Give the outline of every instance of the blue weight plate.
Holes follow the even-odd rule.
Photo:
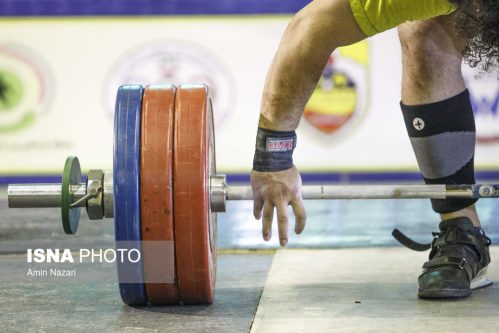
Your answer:
[[[134,249],[141,251],[140,198],[139,182],[140,178],[140,145],[141,111],[143,88],[139,85],[123,85],[118,90],[115,109],[114,148],[113,177],[114,181],[114,203],[115,237],[117,248]],[[121,261],[121,254],[116,257],[120,294],[124,303],[130,305],[146,305],[146,298],[142,260],[136,262],[128,261],[128,254],[133,251],[122,252],[125,260]],[[131,259],[135,261],[137,257],[135,251]]]

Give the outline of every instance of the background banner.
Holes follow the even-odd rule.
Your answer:
[[[245,174],[251,170],[255,136],[265,75],[291,15],[278,16],[187,16],[85,17],[5,18],[0,23],[0,175],[60,174],[66,155],[78,155],[84,169],[112,167],[113,125],[114,100],[118,85],[126,83],[144,84],[205,82],[211,87],[215,100],[214,106],[218,168],[223,172]],[[400,47],[395,29],[360,43],[337,50],[330,58],[319,83],[305,110],[298,132],[298,145],[294,155],[296,164],[304,173],[367,172],[417,172],[416,163],[399,108],[401,71]],[[478,143],[476,157],[477,170],[499,171],[499,85],[495,74],[487,75],[464,66],[465,78],[471,93],[476,114]]]

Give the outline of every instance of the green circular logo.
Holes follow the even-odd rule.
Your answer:
[[[23,96],[23,88],[21,80],[17,76],[11,72],[3,70],[0,70],[0,112],[6,112],[10,111],[16,107],[20,102]]]
[[[52,77],[49,66],[40,55],[22,45],[13,43],[0,43],[0,135],[12,133],[29,127],[34,123],[38,116],[47,110],[51,99],[53,90],[49,89]]]

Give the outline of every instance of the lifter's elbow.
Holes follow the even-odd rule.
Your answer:
[[[305,43],[309,42],[315,45],[319,43],[327,45],[332,48],[348,45],[359,41],[365,38],[365,35],[361,32],[359,27],[355,20],[348,0],[314,0],[295,15],[288,26],[287,33],[302,36],[307,36],[307,41],[302,41]]]
[[[324,21],[323,15],[319,15],[314,11],[310,10],[306,7],[298,12],[289,23],[285,33],[289,38],[294,40],[299,46],[302,51],[310,50],[311,51],[318,48],[327,48],[332,49],[338,46],[337,43],[337,34],[328,22]]]

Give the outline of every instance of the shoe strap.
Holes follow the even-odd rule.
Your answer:
[[[458,229],[438,234],[438,238],[434,239],[429,257],[431,259],[435,256],[440,248],[451,245],[460,246],[466,246],[469,250],[474,252],[479,262],[486,265],[490,262],[490,256],[487,248],[490,244],[490,239],[482,234],[473,233]]]
[[[447,245],[469,245],[474,247],[478,249],[480,246],[480,241],[478,235],[473,233],[461,230],[457,228],[446,232],[439,233],[438,237],[434,242],[433,247],[439,247]]]
[[[470,282],[477,272],[474,272],[473,267],[470,263],[466,258],[449,256],[444,256],[440,257],[436,257],[431,260],[424,263],[423,269],[428,269],[432,268],[445,266],[449,266],[449,265],[458,267],[460,269],[464,270],[467,274],[467,275]]]

